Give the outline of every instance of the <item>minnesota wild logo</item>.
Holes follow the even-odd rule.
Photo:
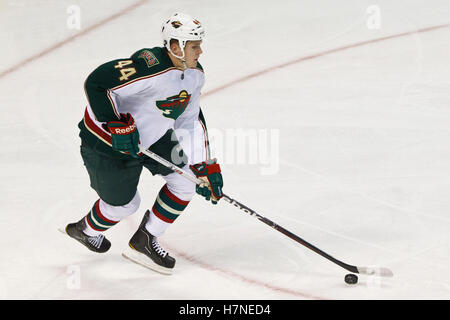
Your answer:
[[[174,21],[173,20],[172,25],[174,28],[178,28],[183,25],[182,24],[180,21],[179,21]]]
[[[161,110],[164,117],[170,118],[175,120],[183,113],[187,106],[189,102],[191,95],[185,90],[183,90],[177,95],[166,98],[166,100],[162,100],[156,101],[157,107]]]

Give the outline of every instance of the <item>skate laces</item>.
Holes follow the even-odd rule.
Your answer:
[[[104,236],[103,234],[99,234],[99,235],[92,237],[88,237],[88,242],[98,249],[100,246],[104,238]]]
[[[152,246],[156,252],[164,258],[168,253],[160,246],[158,242],[156,237],[155,236],[152,240]]]

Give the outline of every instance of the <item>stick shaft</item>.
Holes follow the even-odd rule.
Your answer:
[[[358,268],[354,266],[347,264],[333,257],[300,237],[281,226],[275,223],[269,219],[260,215],[253,210],[249,208],[241,203],[231,198],[226,195],[223,195],[224,200],[237,207],[243,211],[255,217],[262,222],[281,233],[311,250],[317,253],[323,257],[331,261],[345,269],[351,272],[359,273]]]
[[[351,272],[359,273],[358,268],[354,266],[347,264],[335,258],[303,239],[293,233],[282,227],[270,220],[260,215],[255,211],[223,193],[223,199],[227,202],[233,205],[243,211],[255,217],[262,222],[274,229],[285,235],[300,244],[317,253],[323,257],[331,261],[345,269]],[[140,148],[140,151],[146,155],[164,165],[197,185],[203,182],[196,177],[182,169],[181,169],[165,159],[154,153],[144,148]]]

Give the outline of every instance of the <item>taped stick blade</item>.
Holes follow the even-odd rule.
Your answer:
[[[384,277],[393,277],[393,273],[390,269],[383,267],[357,267],[359,273],[361,274],[372,275],[376,275]]]

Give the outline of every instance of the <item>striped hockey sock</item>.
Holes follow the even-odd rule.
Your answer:
[[[189,203],[189,201],[185,201],[180,199],[171,192],[165,184],[160,191],[154,204],[151,211],[150,218],[146,225],[146,229],[153,235],[157,237],[161,236],[170,225],[174,222],[187,206]]]
[[[85,216],[87,228],[84,231],[87,235],[92,236],[98,235],[99,233],[107,230],[118,223],[120,221],[114,221],[107,218],[105,216],[100,209],[100,199],[95,202],[95,203],[90,212]]]

